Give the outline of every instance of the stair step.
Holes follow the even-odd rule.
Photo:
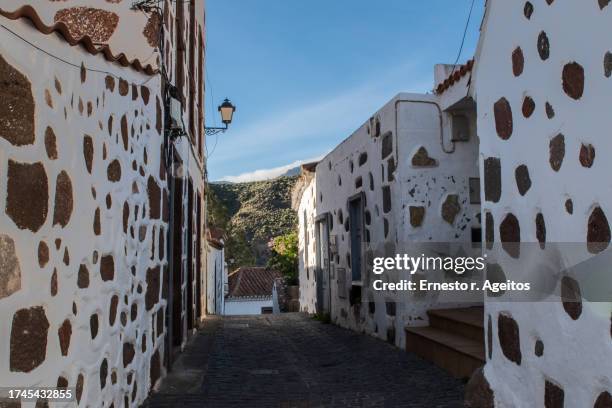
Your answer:
[[[484,336],[484,313],[482,307],[472,307],[468,308],[444,309],[428,310],[428,314],[430,327],[435,328],[469,338],[478,342],[483,342]]]
[[[478,368],[484,364],[485,360],[484,340],[478,341],[437,328],[433,327],[406,327],[406,351],[413,352],[423,358],[432,362],[450,373],[457,378],[468,378]]]

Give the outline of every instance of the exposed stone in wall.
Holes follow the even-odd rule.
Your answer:
[[[140,95],[141,93],[141,97],[145,105],[148,105],[150,97],[150,91],[148,87],[144,85],[142,85]]]
[[[123,358],[123,366],[126,367],[133,361],[135,355],[135,351],[134,346],[132,343],[124,343],[123,346],[123,350],[122,354]]]
[[[72,326],[70,320],[66,319],[63,323],[58,330],[58,336],[60,345],[61,353],[64,357],[68,355],[72,332]]]
[[[606,52],[605,56],[604,57],[604,64],[603,62],[604,68],[604,74],[606,78],[610,78],[612,75],[612,52]]]
[[[496,129],[498,135],[501,139],[505,140],[509,139],[512,134],[513,130],[513,123],[512,110],[510,105],[507,99],[502,97],[495,103],[493,108],[495,121]]]
[[[522,358],[520,344],[519,327],[516,321],[509,314],[500,313],[498,317],[498,335],[501,349],[505,357],[520,366]]]
[[[393,134],[390,132],[388,132],[383,135],[382,140],[381,155],[381,159],[384,159],[392,153],[393,149]]]
[[[114,274],[115,270],[114,259],[112,255],[105,255],[101,257],[100,266],[100,275],[103,281],[109,281],[114,279]]]
[[[600,207],[595,207],[589,216],[587,230],[587,248],[590,253],[598,253],[607,248],[611,238],[611,234],[609,224],[606,216]]]
[[[143,34],[147,40],[149,45],[154,48],[159,46],[160,33],[161,25],[161,17],[159,13],[151,13],[143,31]]]
[[[122,78],[119,78],[119,82],[118,89],[120,95],[123,96],[127,96],[129,92],[129,82]]]
[[[584,80],[585,82],[584,70],[582,66],[576,62],[572,62],[565,65],[563,69],[562,76],[562,81],[563,89],[568,96],[576,100],[581,98],[583,94],[584,90]]]
[[[598,0],[599,7],[603,10],[604,8],[608,6],[611,0]]]
[[[538,339],[535,344],[534,349],[534,353],[537,357],[541,357],[543,355],[544,349],[544,343],[541,341],[543,340]]]
[[[459,196],[455,194],[448,194],[445,200],[442,205],[441,210],[441,215],[444,220],[449,224],[453,225],[456,217],[461,211],[461,207],[459,203]]]
[[[100,366],[99,375],[101,388],[103,389],[105,388],[108,376],[108,362],[106,358],[102,361],[102,362]]]
[[[107,170],[107,176],[108,180],[112,182],[116,182],[120,181],[121,177],[121,166],[120,162],[116,159],[115,159],[108,165]]]
[[[548,119],[552,119],[555,115],[555,112],[552,106],[549,102],[546,102],[545,107],[545,111],[548,118]]]
[[[484,160],[484,180],[485,200],[495,202],[499,202],[501,195],[501,163],[499,158],[489,157]]]
[[[18,146],[28,145],[33,143],[35,139],[34,120],[34,112],[35,106],[30,83],[26,76],[24,75],[11,65],[0,55],[0,99],[2,102],[0,105],[0,137],[2,137],[13,145]]]
[[[70,220],[73,209],[73,190],[71,180],[66,171],[61,171],[57,177],[56,183],[55,200],[54,208],[53,225],[58,225],[65,227]]]
[[[18,258],[16,253],[15,246],[13,239],[7,235],[0,234],[0,299],[7,297],[21,289],[21,271]]]
[[[409,207],[410,217],[410,222],[413,228],[414,227],[420,227],[422,224],[424,219],[425,213],[425,207],[421,206],[411,206]]]
[[[544,404],[545,408],[564,408],[564,390],[559,386],[547,380],[545,382],[545,389]]]
[[[486,213],[485,211],[485,241],[487,249],[492,249],[494,240],[494,221],[493,217],[491,213],[487,211]]]
[[[83,264],[81,264],[78,271],[77,278],[77,286],[80,288],[85,288],[89,287],[90,280],[89,277],[89,272],[87,266]]]
[[[466,386],[465,393],[465,399],[464,404],[466,408],[494,408],[494,394],[484,374],[483,368],[481,367],[472,375]]]
[[[551,168],[555,171],[559,171],[562,165],[565,154],[565,138],[563,134],[559,134],[552,138],[549,144],[549,161]]]
[[[546,229],[544,217],[542,213],[538,213],[536,216],[535,220],[536,230],[536,236],[540,245],[540,246],[543,250],[546,240]]]
[[[20,309],[13,315],[10,342],[10,370],[16,372],[29,372],[43,363],[46,357],[47,341],[47,337],[49,325],[44,309],[40,306],[36,306],[28,309]]]
[[[392,207],[391,200],[391,193],[390,186],[383,186],[382,188],[383,202],[383,212],[386,213],[390,212]]]
[[[531,186],[531,181],[529,173],[527,166],[523,164],[518,166],[515,170],[515,177],[519,193],[523,196],[527,193]]]
[[[511,256],[518,259],[520,252],[520,226],[518,221],[516,217],[512,214],[508,213],[503,220],[500,225],[500,239],[502,243],[502,248]]]
[[[161,190],[159,186],[152,176],[149,176],[147,183],[147,189],[149,204],[149,211],[151,219],[159,219],[161,214],[161,208],[160,210],[161,200]]]
[[[98,208],[97,207],[94,213],[93,228],[93,233],[97,236],[101,235],[101,226],[100,213],[100,209]]]
[[[417,151],[412,158],[411,162],[413,166],[418,167],[434,167],[438,164],[435,159],[430,157],[428,152],[426,148],[421,146]]]
[[[524,14],[527,19],[530,19],[533,13],[534,9],[534,7],[532,3],[528,1],[527,1],[524,6]]]
[[[51,127],[46,127],[44,139],[46,152],[50,160],[54,160],[58,158],[58,154],[57,150],[55,133]]]
[[[529,96],[526,96],[523,101],[522,110],[524,117],[528,118],[532,115],[536,108],[534,100]]]
[[[512,63],[512,68],[514,76],[519,76],[522,74],[524,67],[524,56],[521,48],[517,47],[513,52],[511,57]]]
[[[127,117],[125,114],[121,117],[120,124],[121,134],[124,150],[128,151],[128,142],[129,138],[128,131],[128,126]]]
[[[85,161],[87,171],[91,174],[92,170],[94,154],[93,140],[90,135],[85,135],[83,141],[83,153]]]
[[[156,96],[156,127],[157,133],[161,135],[162,131],[162,124],[163,126],[162,120],[163,122],[162,115],[162,111],[160,102],[159,97]]]
[[[609,392],[605,391],[598,396],[595,402],[594,408],[608,408],[612,407],[612,396]]]
[[[6,213],[20,229],[28,229],[33,232],[37,232],[44,223],[46,219],[48,210],[48,181],[46,173],[42,163],[20,163],[9,159],[7,182],[8,180],[6,206]]]
[[[115,31],[119,21],[119,17],[115,13],[105,10],[87,7],[73,7],[60,10],[55,14],[54,22],[62,21],[66,25],[72,37],[78,39],[86,35],[90,37],[93,42],[98,43],[103,43],[108,41]]]
[[[46,266],[49,260],[49,248],[47,244],[43,241],[41,241],[38,246],[38,262],[40,267],[43,268]]]
[[[573,320],[577,320],[580,316],[582,311],[582,300],[580,288],[578,282],[572,278],[564,276],[561,281],[561,296],[564,310]]]
[[[506,275],[503,269],[500,264],[494,263],[488,263],[486,269],[486,279],[492,283],[506,283],[507,279]],[[487,289],[487,297],[498,297],[502,296],[505,292],[505,290],[500,290],[494,293],[491,289]]]
[[[145,298],[145,306],[147,311],[152,309],[159,301],[160,281],[160,267],[159,265],[154,268],[149,268],[146,275],[147,287]]]
[[[549,40],[547,34],[543,31],[539,34],[538,38],[537,45],[539,55],[542,60],[546,60],[549,58],[550,54],[550,47]]]
[[[579,157],[579,160],[582,166],[585,167],[590,168],[593,164],[595,157],[595,148],[590,144],[586,144],[585,146],[584,142],[581,146]]]
[[[99,327],[99,320],[98,315],[99,314],[95,313],[90,316],[90,330],[91,338],[94,339],[96,338],[98,333]]]
[[[569,214],[573,214],[573,202],[572,200],[568,198],[565,202],[565,208],[568,213]]]

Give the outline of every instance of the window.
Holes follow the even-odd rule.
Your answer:
[[[480,179],[478,178],[470,178],[469,181],[469,189],[470,203],[473,204],[479,204],[481,203],[480,196]]]

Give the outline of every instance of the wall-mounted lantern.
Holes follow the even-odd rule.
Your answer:
[[[228,128],[229,124],[231,124],[236,107],[226,98],[223,102],[218,108],[219,113],[220,111],[222,123],[224,123],[226,127],[205,127],[205,135],[213,135],[221,132],[225,132]]]

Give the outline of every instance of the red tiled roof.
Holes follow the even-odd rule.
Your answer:
[[[211,227],[207,229],[207,241],[214,247],[218,249],[223,249],[224,245],[225,235],[225,231],[219,228]]]
[[[242,267],[231,273],[228,277],[229,292],[227,298],[239,298],[243,297],[252,298],[271,297],[274,281],[282,276],[280,272],[262,267]]]
[[[451,75],[437,86],[435,90],[436,93],[439,94],[443,93],[446,89],[450,88],[453,84],[457,82],[463,77],[470,72],[471,72],[474,64],[474,59],[470,59],[464,64],[456,67]]]
[[[43,22],[34,8],[27,4],[12,12],[7,11],[0,8],[0,15],[12,20],[25,19],[29,20],[38,31],[46,35],[57,33],[71,46],[80,45],[88,52],[93,55],[102,53],[105,59],[111,62],[120,64],[125,67],[131,67],[131,68],[149,75],[153,75],[159,72],[149,64],[145,66],[137,59],[129,60],[125,53],[114,54],[108,45],[95,46],[90,37],[86,35],[79,38],[72,37],[68,28],[62,21],[49,26]]]

